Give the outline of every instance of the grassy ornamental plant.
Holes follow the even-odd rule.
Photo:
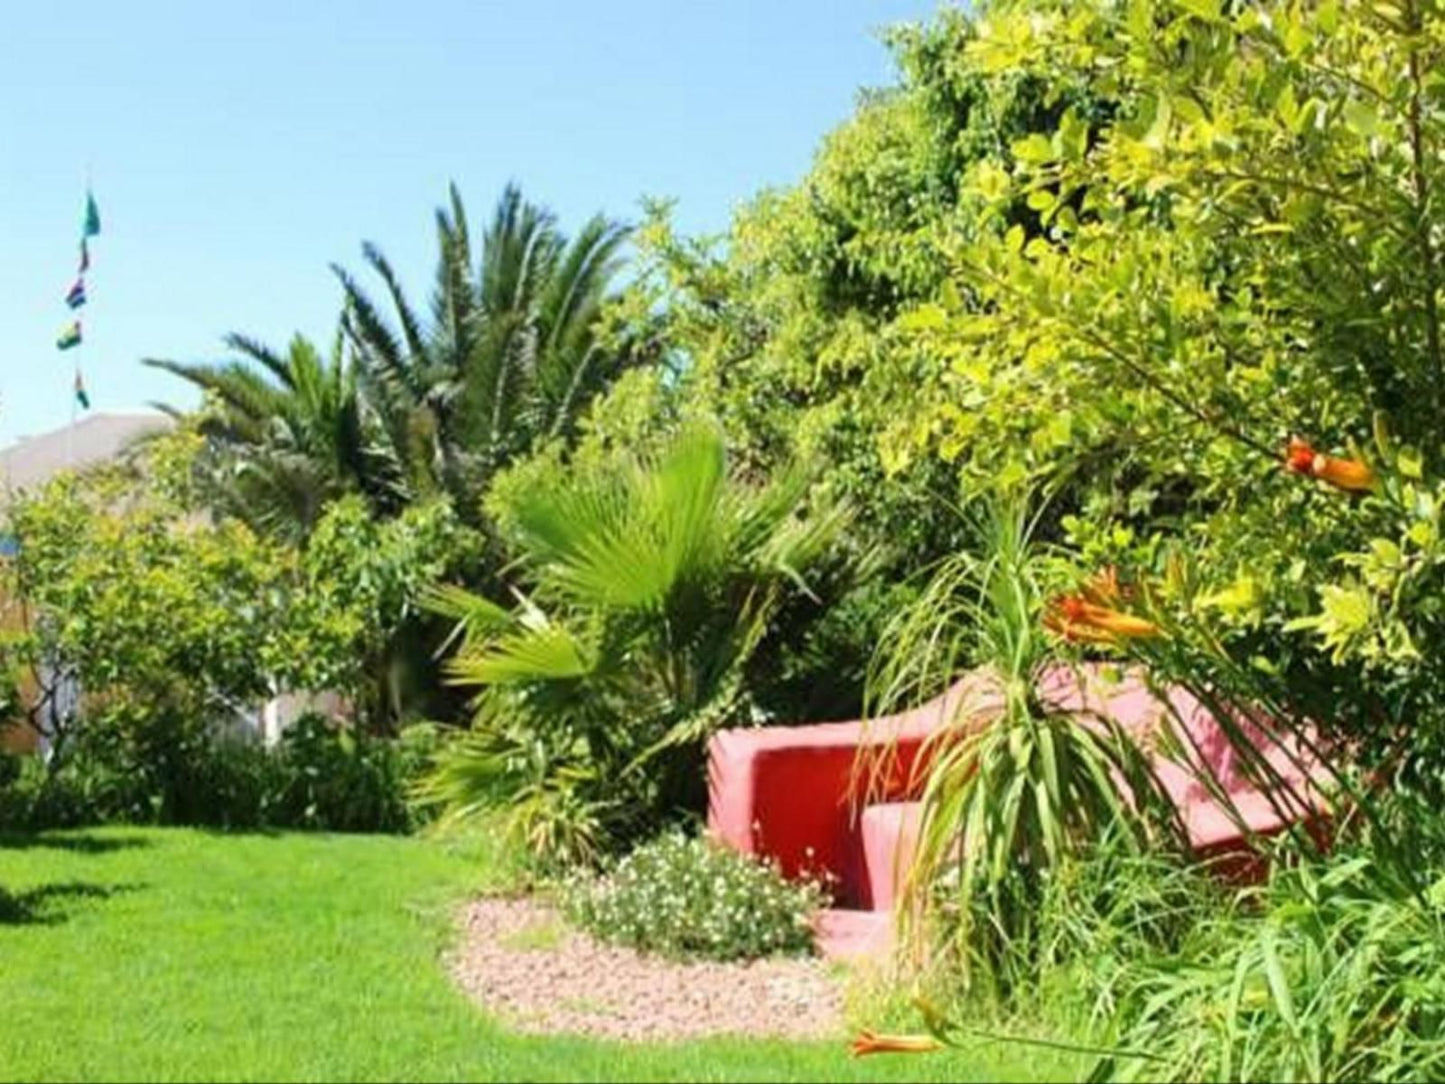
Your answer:
[[[1198,1080],[1432,1080],[1445,1070],[1445,879],[1435,881],[1422,896],[1367,854],[1347,852],[1323,862],[1279,867],[1255,906],[1232,913],[1204,914],[1180,951],[1161,960],[1140,959],[1126,962],[1110,1024],[1121,1049],[1149,1051],[1151,1059],[1105,1057],[1095,1069],[1095,1078]]]
[[[1111,837],[1121,846],[1169,838],[1169,804],[1132,739],[1117,726],[1083,727],[1075,716],[1048,702],[1039,689],[1044,669],[1060,660],[1046,627],[1045,561],[1033,534],[1037,520],[1023,501],[998,501],[973,519],[980,550],[945,561],[932,575],[917,604],[896,620],[874,682],[881,702],[908,704],[930,699],[967,668],[986,676],[975,697],[966,695],[949,720],[924,746],[920,840],[905,887],[904,910],[919,937],[944,937],[967,979],[1004,994],[1034,970],[1035,913],[1054,870]]]

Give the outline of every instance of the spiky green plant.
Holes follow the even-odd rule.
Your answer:
[[[961,966],[967,983],[983,978],[1002,994],[1030,971],[1036,909],[1052,870],[1087,852],[1106,834],[1134,847],[1171,825],[1168,802],[1135,743],[1110,719],[1088,726],[1044,697],[1040,683],[1048,665],[1059,663],[1042,622],[1046,593],[1043,555],[1033,536],[1035,520],[1022,499],[990,503],[973,516],[980,551],[947,558],[934,571],[916,603],[896,619],[870,683],[879,706],[913,705],[939,694],[968,669],[976,673],[967,693],[922,749],[921,824],[916,855],[906,877],[903,912],[916,949],[943,943]]]
[[[682,431],[665,453],[571,475],[563,483],[522,493],[514,510],[520,571],[531,587],[512,609],[452,588],[434,598],[435,609],[458,621],[460,645],[448,668],[454,683],[478,690],[472,729],[448,749],[423,794],[459,818],[498,806],[511,810],[513,829],[541,859],[593,858],[673,813],[700,810],[705,796],[701,743],[717,727],[751,721],[746,668],[785,592],[806,589],[805,575],[837,536],[847,516],[841,508],[806,511],[808,479],[798,470],[757,488],[729,474],[721,433],[705,425]]]

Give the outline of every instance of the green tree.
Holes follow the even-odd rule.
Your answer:
[[[978,226],[963,186],[972,167],[1058,117],[1072,101],[1090,114],[1107,111],[1086,72],[1061,89],[1028,74],[997,81],[963,59],[978,30],[963,11],[948,10],[926,25],[900,28],[888,36],[901,73],[897,86],[862,94],[856,114],[825,138],[807,175],[794,185],[761,194],[737,214],[725,238],[680,238],[659,205],[638,233],[644,268],[639,287],[651,303],[634,308],[643,326],[659,311],[684,411],[720,417],[743,469],[764,474],[795,456],[829,464],[820,484],[857,508],[849,545],[884,554],[877,576],[850,589],[823,613],[787,613],[772,688],[779,711],[803,718],[846,717],[860,709],[868,658],[891,614],[912,597],[911,572],[971,543],[955,508],[966,492],[967,463],[914,439],[920,400],[932,404],[950,358],[921,346],[910,327],[916,311],[954,293],[949,253]],[[1031,231],[1039,228],[1037,214],[1019,198],[1009,217]]]
[[[180,376],[207,394],[200,422],[209,453],[200,459],[212,505],[287,538],[306,538],[329,501],[348,494],[362,495],[376,516],[392,516],[411,503],[446,495],[461,515],[476,523],[482,495],[493,474],[536,441],[569,436],[589,402],[644,352],[643,345],[625,338],[607,313],[627,229],[599,215],[569,241],[548,211],[525,201],[516,187],[507,187],[479,244],[474,248],[464,206],[454,186],[448,207],[437,211],[438,260],[428,319],[414,311],[383,252],[367,243],[363,257],[384,285],[398,327],[394,328],[352,275],[336,267],[345,298],[338,340],[328,357],[299,335],[283,355],[241,334],[225,340],[241,358],[213,366],[150,358],[147,363]]]
[[[475,540],[444,504],[417,505],[388,520],[375,520],[357,496],[339,500],[322,511],[310,544],[303,549],[254,530],[236,518],[207,519],[190,514],[175,488],[193,477],[187,461],[204,439],[183,429],[149,443],[133,459],[78,476],[64,475],[33,495],[17,496],[6,508],[5,533],[16,541],[16,553],[3,564],[4,635],[0,637],[0,667],[7,689],[20,674],[29,693],[21,698],[29,723],[48,738],[62,764],[66,745],[100,733],[135,753],[140,769],[167,780],[216,731],[252,714],[278,692],[330,691],[342,694],[356,722],[370,729],[386,728],[395,718],[396,646],[416,617],[424,590],[464,568]]]
[[[1125,4],[996,3],[982,9],[962,60],[1000,89],[1029,78],[1047,87],[1057,109],[1046,124],[976,162],[962,179],[962,198],[977,224],[948,249],[953,287],[909,314],[904,328],[918,351],[941,359],[935,380],[897,389],[898,418],[913,446],[952,459],[983,481],[1072,478],[1077,485],[1067,529],[1085,564],[1119,563],[1160,579],[1158,594],[1239,660],[1256,658],[1283,683],[1270,697],[1356,741],[1355,754],[1438,787],[1442,748],[1439,585],[1440,319],[1441,148],[1445,141],[1436,70],[1445,45],[1445,19],[1436,5],[1141,3]],[[1351,497],[1329,482],[1352,459],[1379,481]],[[1086,78],[1111,109],[1098,115],[1069,102],[1069,89]],[[1038,216],[1033,229],[1013,220],[1021,202]],[[1286,460],[1289,438],[1305,438],[1312,447]]]

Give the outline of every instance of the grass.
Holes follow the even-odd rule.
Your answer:
[[[849,1059],[843,1044],[724,1040],[668,1045],[630,1045],[567,1037],[524,1037],[510,1034],[455,991],[439,963],[456,901],[496,880],[494,859],[411,839],[332,835],[230,835],[188,830],[115,829],[0,838],[0,1005],[0,1080],[708,1080],[1024,1080],[1077,1073],[1077,1064],[1032,1050],[988,1045],[921,1058]]]

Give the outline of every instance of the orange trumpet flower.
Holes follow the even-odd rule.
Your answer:
[[[1286,468],[1292,472],[1311,476],[1348,492],[1364,492],[1373,489],[1376,481],[1375,474],[1368,465],[1359,460],[1342,458],[1319,453],[1306,441],[1295,437],[1289,443],[1285,458]]]
[[[1080,594],[1085,601],[1104,607],[1110,607],[1134,597],[1133,588],[1120,586],[1116,566],[1109,565],[1097,573],[1081,587]]]
[[[926,1035],[880,1035],[866,1029],[859,1032],[850,1047],[852,1056],[857,1057],[880,1053],[926,1053],[944,1049],[944,1044],[934,1037]]]
[[[1160,628],[1151,621],[1091,601],[1082,594],[1061,596],[1052,603],[1044,621],[1045,627],[1072,641],[1081,642],[1111,642],[1122,639],[1152,638],[1160,634]]]

